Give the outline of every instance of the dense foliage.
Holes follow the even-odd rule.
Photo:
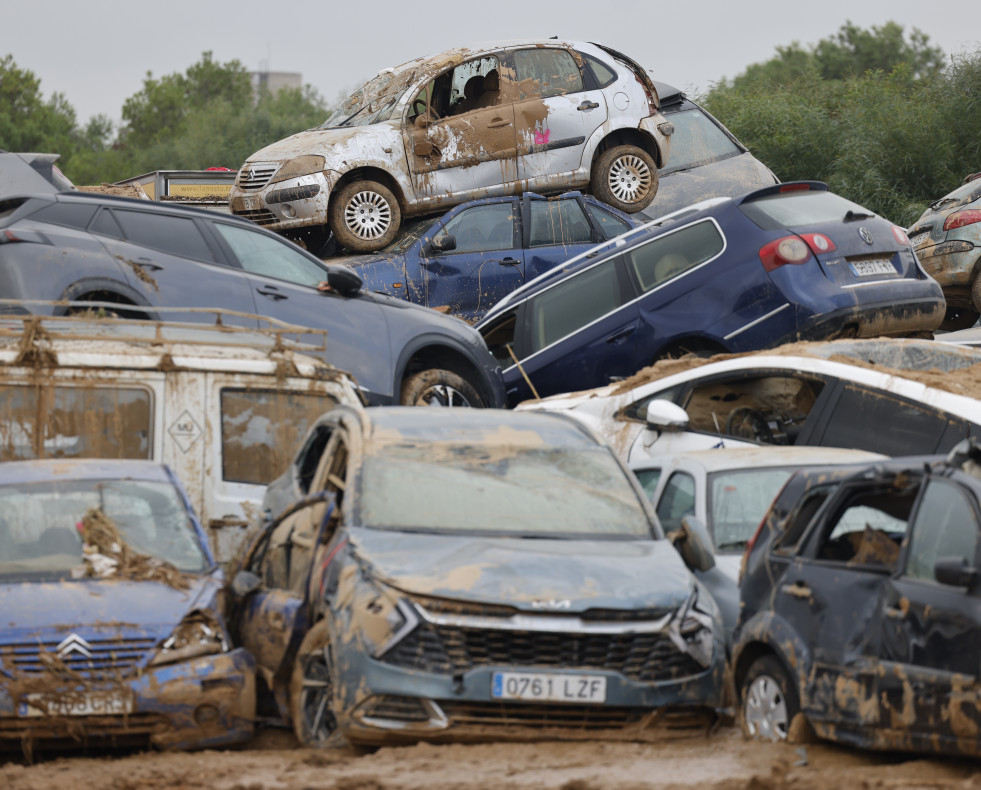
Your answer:
[[[835,191],[906,227],[917,219],[928,204],[956,187],[967,174],[981,170],[981,52],[959,56],[945,67],[942,53],[928,44],[927,36],[914,29],[908,40],[900,26],[892,23],[865,32],[847,23],[836,36],[805,49],[796,43],[781,49],[769,62],[753,65],[733,80],[717,83],[700,101],[783,180],[812,179],[826,181]]]

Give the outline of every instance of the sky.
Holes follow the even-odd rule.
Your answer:
[[[362,0],[343,4],[324,0],[259,1],[197,0],[84,0],[3,0],[0,33],[0,58],[12,54],[15,65],[38,76],[43,97],[62,92],[82,123],[102,113],[118,124],[124,100],[140,91],[148,71],[155,77],[184,72],[208,50],[220,64],[237,59],[249,70],[297,72],[329,102],[387,67],[461,45],[502,39],[551,37],[595,41],[617,49],[653,71],[655,78],[697,95],[719,80],[736,76],[749,65],[772,58],[777,48],[797,41],[806,46],[835,33],[847,20],[865,29],[892,20],[911,30],[917,27],[948,55],[971,54],[981,49],[981,4],[974,0],[949,0],[944,3],[901,0],[741,0],[707,0],[671,3],[660,0],[564,0],[552,3],[529,0],[410,2],[403,0]]]

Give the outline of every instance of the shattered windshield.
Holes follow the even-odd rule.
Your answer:
[[[484,448],[472,444],[422,443],[414,445],[386,445],[384,451],[365,459],[360,490],[360,522],[365,526],[381,529],[452,534],[511,535],[522,537],[652,539],[651,525],[635,491],[608,449],[491,446]]]
[[[390,119],[395,106],[409,85],[413,82],[416,72],[412,69],[399,72],[390,69],[382,72],[359,88],[340,104],[318,128],[325,129],[331,128],[364,126]]]
[[[49,481],[0,486],[0,577],[43,575],[70,575],[75,568],[78,576],[87,575],[83,563],[83,521],[96,510],[112,524],[128,550],[171,565],[183,572],[203,572],[208,564],[178,492],[170,483],[154,481],[89,479]]]

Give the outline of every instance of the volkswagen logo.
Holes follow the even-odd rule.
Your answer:
[[[859,228],[858,232],[860,236],[865,243],[869,245],[873,245],[873,240],[871,234],[866,227],[863,226]]]
[[[91,646],[88,642],[76,634],[72,633],[59,644],[56,649],[56,653],[59,658],[64,659],[74,653],[78,653],[87,658],[92,658]]]

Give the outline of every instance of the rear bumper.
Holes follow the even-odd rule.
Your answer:
[[[231,652],[145,670],[137,676],[123,680],[93,682],[87,687],[53,681],[48,685],[41,676],[31,676],[20,682],[4,678],[0,687],[0,748],[20,748],[24,742],[41,742],[55,745],[106,744],[146,745],[167,749],[197,749],[244,741],[252,736],[255,710],[255,666],[253,657],[241,648]],[[107,692],[132,701],[127,712],[91,715],[68,715],[53,713],[34,715],[24,699],[27,694],[41,694],[55,704],[57,699],[74,700],[89,692]]]
[[[911,298],[882,303],[840,306],[823,313],[815,312],[803,306],[798,307],[798,335],[800,340],[823,340],[841,336],[852,337],[906,336],[923,332],[931,332],[937,329],[944,318],[947,306],[942,294],[931,299]]]

